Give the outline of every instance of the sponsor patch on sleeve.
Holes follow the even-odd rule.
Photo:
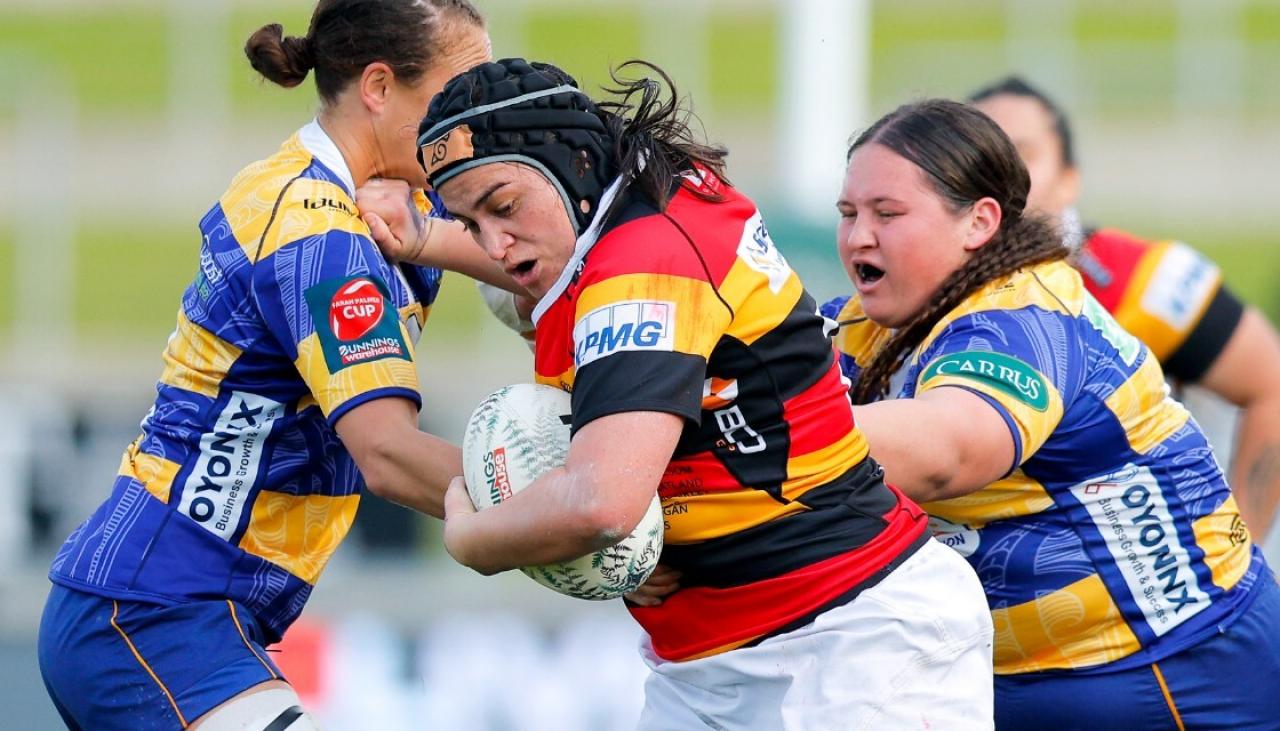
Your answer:
[[[635,351],[674,351],[676,303],[668,301],[624,300],[603,306],[589,312],[576,323],[574,330],[575,366],[579,368],[597,360],[620,352]]]
[[[1215,265],[1185,244],[1174,243],[1164,253],[1150,278],[1142,295],[1141,303],[1142,309],[1165,322],[1177,332],[1186,332],[1194,323],[1196,318],[1201,314],[1217,288],[1220,273]]]
[[[922,386],[937,377],[953,377],[982,384],[1008,395],[1038,411],[1045,412],[1049,404],[1048,385],[1042,375],[1029,365],[1017,359],[1003,354],[983,351],[963,351],[942,356],[930,363],[921,376],[920,382]]]
[[[321,281],[307,290],[305,296],[330,374],[348,367],[387,358],[410,360],[410,352],[401,333],[397,310],[390,302],[385,285],[375,278],[362,276]]]

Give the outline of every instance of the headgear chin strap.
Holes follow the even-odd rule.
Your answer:
[[[437,189],[455,175],[485,164],[504,161],[517,162],[536,168],[558,189],[577,234],[583,232],[594,217],[605,189],[618,174],[613,157],[614,141],[594,102],[579,90],[575,79],[554,66],[517,59],[505,59],[475,67],[451,80],[433,99],[418,131],[419,158],[431,186]]]

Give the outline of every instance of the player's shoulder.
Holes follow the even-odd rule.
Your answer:
[[[240,245],[254,249],[256,260],[291,242],[324,235],[334,231],[350,235],[367,235],[368,231],[360,217],[347,185],[339,175],[321,163],[301,142],[296,133],[272,155],[247,166],[236,175],[218,203],[223,218]]]
[[[979,313],[989,319],[1022,317],[1025,313],[1055,313],[1069,317],[1079,314],[1083,306],[1085,291],[1080,274],[1064,261],[1058,260],[1025,267],[990,281],[965,298],[943,318],[943,322]]]
[[[945,352],[960,345],[967,350],[975,344],[1035,363],[1047,357],[1058,361],[1067,354],[1080,352],[1071,343],[1081,343],[1089,299],[1079,274],[1062,260],[1033,265],[993,280],[963,300],[936,323],[919,347],[921,353]],[[1043,343],[1061,344],[1067,347],[1045,348]]]
[[[673,220],[651,202],[640,196],[627,196],[612,216],[607,226],[586,256],[584,267],[584,277],[589,280],[601,280],[626,275],[672,275],[705,279],[705,272],[684,232]]]
[[[1184,241],[1170,238],[1143,238],[1119,229],[1106,228],[1094,230],[1084,241],[1080,255],[1109,269],[1132,269],[1141,261],[1172,262],[1166,266],[1178,269],[1199,268],[1212,263],[1208,256]]]
[[[842,354],[850,357],[863,366],[870,362],[875,353],[882,349],[893,334],[892,330],[877,324],[866,316],[860,297],[856,294],[851,296],[841,296],[828,301],[820,309],[822,315],[837,323],[837,327],[832,336],[835,349]]]

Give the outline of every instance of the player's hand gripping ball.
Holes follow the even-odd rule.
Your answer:
[[[562,390],[536,384],[515,384],[496,391],[480,403],[471,416],[464,435],[462,450],[465,482],[475,507],[481,511],[511,498],[547,471],[566,464],[570,440],[570,396]],[[617,544],[571,561],[520,569],[539,583],[567,595],[583,599],[600,600],[617,598],[633,591],[648,578],[658,563],[663,544],[664,521],[657,495],[632,533]]]

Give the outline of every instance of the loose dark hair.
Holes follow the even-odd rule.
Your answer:
[[[284,36],[281,24],[265,25],[250,36],[245,45],[245,52],[253,68],[269,80],[284,87],[294,87],[301,83],[314,67],[318,93],[325,103],[332,103],[341,91],[371,63],[381,61],[391,67],[399,81],[413,85],[435,62],[437,54],[448,47],[450,32],[461,24],[484,28],[484,20],[476,8],[467,0],[321,0],[315,9],[306,37]]]
[[[970,94],[967,100],[971,103],[977,103],[995,97],[1005,95],[1032,99],[1040,104],[1052,117],[1055,132],[1061,143],[1062,162],[1068,167],[1076,167],[1076,158],[1072,131],[1065,111],[1047,95],[1018,76],[1009,76],[977,90]]]
[[[924,309],[896,331],[861,374],[852,394],[856,404],[873,402],[885,394],[891,378],[944,315],[985,284],[1027,266],[1064,258],[1069,254],[1058,233],[1043,216],[1023,215],[1031,180],[1012,142],[990,118],[968,105],[948,100],[935,99],[902,106],[864,131],[849,148],[848,157],[865,144],[876,143],[887,148],[919,167],[931,188],[957,213],[988,197],[998,202],[1003,217],[996,233],[940,285]]]
[[[707,144],[693,128],[693,116],[667,72],[650,62],[632,58],[611,70],[610,76],[614,86],[604,88],[605,92],[614,96],[614,100],[597,102],[615,144],[615,155],[622,178],[653,201],[663,211],[673,192],[672,182],[680,174],[691,170],[694,165],[704,167],[726,183],[725,161],[728,151],[724,146]],[[700,188],[691,188],[695,195],[710,200],[719,200],[719,195]],[[651,74],[632,79],[622,75],[623,70],[635,68]]]

